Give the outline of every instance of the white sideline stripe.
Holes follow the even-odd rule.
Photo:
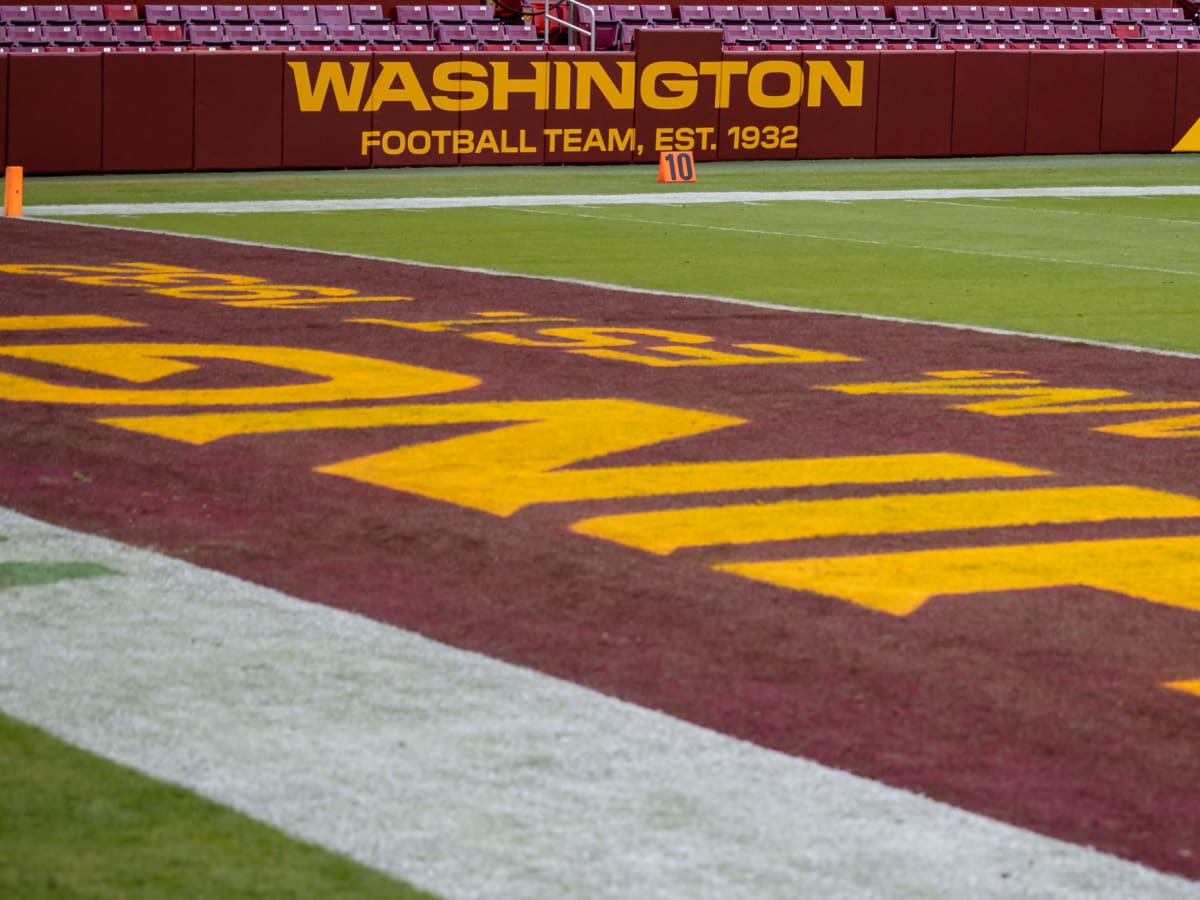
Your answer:
[[[987,819],[922,797],[736,740],[552,678],[152,553],[69,531],[0,508],[0,561],[93,561],[124,574],[0,591],[0,708],[95,753],[182,786],[452,900],[599,900],[761,900],[765,898],[1062,898],[1199,898],[1200,884]]]
[[[361,211],[366,210],[412,210],[458,208],[638,205],[677,205],[768,202],[834,202],[981,199],[1182,196],[1200,195],[1200,185],[1150,186],[1090,186],[988,189],[972,188],[952,189],[872,190],[749,192],[675,192],[580,195],[539,195],[254,201],[99,204],[25,205],[25,215],[50,217],[67,216]]]

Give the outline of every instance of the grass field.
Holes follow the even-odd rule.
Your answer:
[[[281,213],[88,215],[91,222],[530,274],[567,277],[642,288],[732,297],[786,305],[990,327],[1200,353],[1200,320],[1194,309],[1200,278],[1200,204],[1194,196],[1122,197],[723,203],[595,206],[579,200],[562,206]],[[56,204],[285,200],[642,193],[687,195],[723,191],[874,190],[1200,185],[1200,156],[1181,155],[896,161],[879,160],[701,164],[694,185],[658,185],[654,167],[507,168],[169,176],[37,178],[26,181],[25,202],[40,215],[53,215]]]
[[[263,212],[71,216],[79,221],[599,282],[821,309],[998,328],[1200,354],[1200,197],[1145,197],[782,202],[598,206],[582,201],[559,206],[281,213]],[[417,897],[394,882],[194,798],[73,750],[0,715],[0,897]],[[1200,185],[1200,156],[1183,155],[957,160],[701,164],[696,185],[658,185],[651,166],[26,178],[25,203],[30,215],[53,217],[56,204],[98,204],[636,193],[689,195],[700,191],[899,190],[918,188],[975,188]]]

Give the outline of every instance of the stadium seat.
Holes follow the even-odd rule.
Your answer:
[[[934,29],[933,23],[927,21],[923,22],[911,22],[899,23],[906,42],[931,42],[935,40]]]
[[[303,44],[318,44],[331,43],[328,27],[321,24],[300,24],[290,23],[297,39]]]
[[[353,23],[360,26],[364,40],[373,43],[394,43],[398,40],[393,22],[365,21]]]
[[[925,7],[922,5],[898,5],[893,8],[893,15],[894,19],[897,23],[902,24],[913,22],[926,22],[930,21],[925,12]]]
[[[113,23],[111,27],[113,35],[122,47],[148,47],[154,43],[154,39],[150,37],[145,24],[140,22],[129,22],[119,21]]]
[[[212,6],[207,4],[180,4],[178,7],[180,16],[184,22],[188,24],[195,23],[215,23],[217,20]]]
[[[287,21],[282,5],[264,5],[248,4],[247,10],[250,20],[258,24],[274,24],[283,23]]]
[[[1025,24],[1018,22],[993,22],[996,38],[1005,42],[1017,42],[1029,40],[1029,35]]]
[[[357,44],[367,42],[361,24],[346,22],[343,23],[323,23],[328,31],[329,39],[337,43],[348,44]]]
[[[37,22],[42,25],[65,24],[77,24],[72,16],[68,5],[34,5],[34,15]]]
[[[359,24],[384,23],[392,21],[386,9],[381,4],[349,4],[350,21]]]
[[[238,4],[214,4],[212,8],[214,19],[219,22],[226,24],[233,23],[249,23],[253,21],[247,6]]]
[[[1114,43],[1118,40],[1110,25],[1099,23],[1088,22],[1086,23],[1077,23],[1082,30],[1084,36],[1089,42],[1102,43]]]
[[[160,24],[183,24],[183,19],[178,6],[174,5],[154,4],[145,4],[144,9],[144,19],[147,25]]]
[[[145,32],[154,45],[165,46],[186,46],[188,42],[182,22],[161,22],[148,23],[145,28]]]
[[[188,44],[194,47],[221,46],[229,46],[231,42],[226,33],[225,28],[222,24],[214,22],[198,22],[186,24],[185,28]]]
[[[825,5],[813,5],[797,4],[797,11],[803,21],[815,24],[821,22],[831,22],[832,18]]]
[[[81,22],[104,22],[111,23],[125,21],[142,21],[142,14],[136,4],[102,4],[100,8],[100,13],[98,18],[93,19],[90,14],[77,20]],[[90,6],[79,6],[80,11],[94,8]]]
[[[465,23],[466,21],[459,5],[453,4],[429,4],[427,7],[430,21],[436,24],[441,23],[450,24]]]
[[[78,26],[71,24],[48,24],[42,26],[42,33],[45,40],[52,46],[81,46],[85,43],[78,33]]]
[[[884,22],[891,21],[891,18],[887,11],[886,7],[881,5],[858,5],[856,8],[856,15],[858,20],[866,22]]]
[[[438,46],[448,49],[461,48],[469,48],[478,43],[471,26],[464,22],[457,23],[439,22],[434,24],[433,29],[435,39]]]
[[[283,4],[282,9],[285,20],[295,27],[304,26],[314,26],[318,24],[315,5],[293,5]]]
[[[291,25],[285,22],[257,22],[259,31],[268,47],[274,46],[284,48],[298,45],[300,41]]]
[[[317,23],[329,26],[338,25],[347,25],[351,24],[349,8],[345,5],[331,5],[319,4],[314,6],[314,11]]]
[[[713,19],[707,4],[684,4],[677,7],[679,22],[683,27],[713,24]]]
[[[35,25],[39,24],[33,5],[19,5],[17,6],[0,6],[0,24],[11,25]]]
[[[985,13],[982,6],[974,5],[954,5],[953,10],[955,18],[959,21],[970,23],[973,22],[987,22],[991,20]]]
[[[789,4],[787,5],[769,5],[768,8],[773,21],[782,24],[790,24],[799,23],[803,21],[799,14],[797,6]]]
[[[432,45],[436,43],[430,24],[426,22],[405,22],[394,25],[395,38],[404,45]]]
[[[393,21],[397,23],[416,22],[423,22],[428,23],[430,20],[427,7],[423,5],[416,5],[407,4],[395,6],[392,11],[392,15]]]
[[[1093,7],[1067,7],[1067,13],[1071,21],[1081,24],[1090,24],[1101,23]]]
[[[79,36],[85,45],[96,47],[114,47],[119,45],[120,41],[115,34],[112,25],[104,23],[83,23],[77,26]]]

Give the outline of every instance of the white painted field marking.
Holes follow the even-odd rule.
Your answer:
[[[1005,253],[979,249],[920,244],[852,237],[824,233],[759,229],[736,226],[724,226],[681,221],[672,221],[629,216],[559,212],[540,209],[527,209],[529,213],[668,227],[830,242],[859,244],[935,253],[1026,261],[1031,262],[1147,272],[1196,277],[1200,277],[1200,271],[1172,269],[1163,267],[1129,264],[1101,260],[1052,257],[1033,254]]]
[[[0,591],[0,709],[91,751],[193,791],[453,900],[685,900],[1052,898],[1071,900],[1200,899],[1200,884],[986,819],[912,794],[748,744],[539,674],[142,550],[51,526],[0,508],[0,561],[87,561],[123,574]]]
[[[24,215],[54,217],[71,216],[295,212],[563,206],[662,205],[674,206],[758,202],[837,202],[974,199],[1184,196],[1200,195],[1200,185],[1147,186],[1077,186],[1073,187],[871,190],[754,192],[750,191],[589,194],[339,199],[305,200],[101,204],[25,205]]]

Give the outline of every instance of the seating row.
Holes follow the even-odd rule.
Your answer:
[[[1182,8],[1174,7],[1135,8],[1131,7],[1108,8],[1048,6],[914,5],[894,6],[892,15],[882,6],[815,5],[685,5],[678,6],[678,22],[684,25],[755,23],[804,23],[893,21],[900,22],[1068,22],[1089,23],[1164,22],[1185,21],[1188,17]],[[595,7],[595,21],[629,24],[666,21],[671,15],[671,6],[602,5]]]
[[[1085,41],[1104,42],[1127,41],[1200,41],[1200,26],[1194,23],[1155,23],[1122,25],[1062,23],[915,23],[874,23],[778,24],[720,25],[725,43],[805,43],[903,41]]]
[[[0,45],[39,46],[79,46],[102,47],[154,45],[227,46],[326,44],[422,44],[437,45],[448,49],[461,47],[480,48],[491,45],[528,44],[541,45],[542,37],[532,25],[494,22],[431,27],[428,23],[399,24],[385,23],[297,26],[286,23],[195,23],[184,25],[177,23],[127,23],[68,25],[18,25],[0,26]]]
[[[846,22],[949,22],[1121,24],[1138,23],[1182,23],[1191,19],[1181,7],[1111,7],[972,5],[896,5],[890,14],[882,5],[732,5],[602,4],[593,7],[595,24],[662,25],[784,24]],[[147,4],[143,7],[131,4],[95,4],[91,5],[34,5],[0,6],[0,25],[75,25],[141,21],[147,24],[246,23],[269,24],[288,23],[296,26],[407,23],[453,24],[497,21],[491,5],[397,5],[389,12],[380,4],[245,5],[237,4]]]

